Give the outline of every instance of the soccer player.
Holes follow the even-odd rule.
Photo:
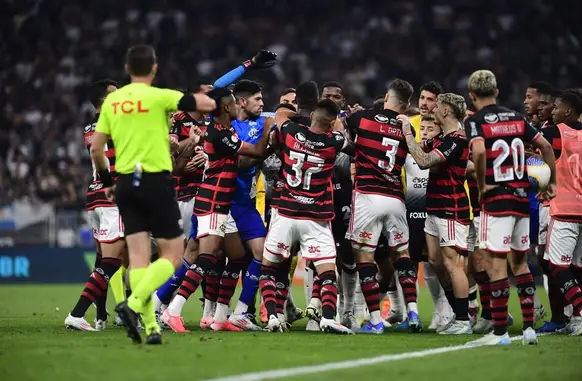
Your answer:
[[[510,287],[507,271],[508,258],[515,279],[523,317],[523,344],[537,344],[537,337],[533,328],[534,320],[534,309],[533,300],[535,289],[534,280],[527,265],[526,254],[529,249],[529,213],[528,190],[529,186],[525,156],[525,144],[530,143],[541,150],[542,156],[551,169],[551,179],[546,191],[540,194],[540,199],[551,199],[555,194],[555,159],[550,145],[542,135],[518,113],[498,105],[496,99],[499,93],[495,76],[490,70],[479,70],[470,75],[468,82],[470,99],[478,112],[465,120],[465,128],[471,140],[471,152],[479,189],[479,198],[482,208],[480,215],[480,248],[486,249],[488,257],[487,272],[490,283],[491,298],[490,303],[493,322],[493,332],[468,344],[485,345],[511,344],[507,333],[508,313],[507,309]]]
[[[340,83],[336,82],[326,82],[322,87],[321,99],[327,99],[332,100],[342,111],[346,104],[346,99],[343,87]]]
[[[366,110],[357,112],[347,119],[348,128],[357,136],[355,143],[356,148],[355,161],[356,169],[351,221],[348,233],[354,250],[361,287],[370,315],[370,321],[359,331],[363,333],[383,333],[384,325],[379,306],[380,297],[374,253],[381,235],[386,236],[390,250],[395,257],[394,266],[398,274],[408,309],[409,329],[415,332],[421,331],[422,327],[417,308],[416,271],[408,251],[409,233],[404,202],[404,192],[401,175],[408,149],[403,132],[397,118],[408,106],[413,89],[409,82],[396,78],[391,84],[385,97],[384,111]]]
[[[545,128],[544,127],[553,125],[553,114],[555,99],[560,93],[559,91],[551,88],[544,92],[540,91],[541,93],[538,108],[538,118],[541,125],[541,129]]]
[[[435,306],[432,321],[428,328],[432,330],[446,326],[452,317],[452,311],[435,272],[428,262],[424,229],[426,217],[426,189],[428,182],[429,170],[420,168],[410,153],[406,158],[405,165],[405,176],[407,190],[406,195],[406,203],[408,227],[411,232],[416,232],[415,239],[409,242],[409,249],[411,256],[423,262],[425,280]],[[437,123],[433,113],[421,116],[419,133],[421,142],[426,142],[441,134],[441,127]],[[395,311],[392,317],[395,321],[402,321],[402,312],[398,310],[399,304],[395,303],[393,307]]]
[[[582,293],[580,286],[582,279],[582,204],[578,201],[582,198],[581,167],[577,158],[582,154],[582,124],[578,121],[582,112],[582,100],[577,93],[566,91],[556,97],[553,113],[554,125],[542,129],[542,133],[552,146],[556,160],[556,178],[557,184],[556,197],[550,201],[550,227],[548,233],[548,240],[545,257],[549,261],[550,279],[550,284],[562,292],[567,301],[572,304],[574,311],[569,324],[565,326],[565,318],[563,312],[563,303],[556,311],[552,308],[552,322],[546,322],[547,328],[542,332],[555,332],[564,328],[572,335],[582,335]]]
[[[116,311],[122,319],[129,336],[135,343],[142,343],[137,326],[137,314],[141,313],[146,328],[147,344],[161,344],[161,331],[156,321],[151,294],[169,278],[180,263],[183,251],[183,238],[179,212],[171,175],[172,165],[168,135],[168,113],[178,110],[207,112],[213,110],[216,104],[212,99],[200,94],[191,95],[172,90],[155,88],[151,86],[158,69],[155,51],[151,46],[139,45],[129,49],[126,56],[126,69],[132,83],[108,95],[104,101],[91,146],[91,156],[109,199],[116,199],[124,225],[130,260],[130,282],[132,293],[128,300],[116,305]],[[119,176],[114,189],[112,176],[109,171],[104,148],[110,136],[116,148],[116,164],[115,169]],[[156,239],[159,249],[159,259],[150,265],[150,233]]]
[[[338,303],[342,324],[354,331],[360,328],[354,315],[354,301],[356,293],[357,279],[357,271],[350,243],[346,236],[350,218],[352,191],[353,186],[350,172],[351,160],[346,153],[338,153],[332,179],[333,183],[334,197],[335,217],[332,223],[332,231],[339,255],[338,268],[340,272]],[[328,82],[323,84],[321,98],[331,100],[342,110],[346,105],[346,99],[343,87],[339,82]]]
[[[530,84],[526,90],[526,92],[523,104],[524,104],[524,110],[526,114],[528,120],[536,127],[541,127],[542,123],[539,118],[539,111],[541,95],[550,93],[552,88],[550,84],[542,81],[537,81]]]
[[[290,104],[297,108],[296,93],[296,89],[292,88],[287,88],[283,90],[284,91],[280,94],[279,103],[282,104]]]
[[[279,127],[278,140],[283,146],[283,172],[285,183],[278,205],[278,210],[271,222],[263,256],[260,283],[261,292],[269,317],[267,329],[272,332],[282,330],[282,324],[277,316],[276,307],[277,284],[283,282],[288,276],[287,270],[281,263],[290,257],[292,247],[299,244],[303,258],[312,261],[321,280],[322,316],[320,323],[320,329],[327,332],[348,334],[353,332],[335,321],[337,301],[336,250],[329,222],[334,218],[333,195],[331,179],[336,156],[340,151],[349,148],[349,142],[344,135],[338,132],[331,133],[332,126],[337,123],[343,128],[337,117],[339,110],[335,103],[329,100],[321,100],[312,113],[311,127],[302,126],[290,120],[294,112],[281,106],[277,111],[275,118]]]
[[[426,200],[427,219],[425,225],[425,229],[429,260],[436,271],[446,271],[450,278],[453,287],[455,319],[451,320],[448,326],[439,332],[443,334],[466,334],[472,332],[468,314],[468,280],[464,270],[457,265],[462,251],[467,251],[467,242],[468,226],[470,222],[469,201],[464,185],[468,158],[468,144],[463,132],[459,131],[460,121],[465,116],[466,105],[463,97],[457,94],[448,93],[437,96],[437,104],[434,110],[435,116],[442,129],[442,134],[423,146],[417,143],[411,133],[408,120],[403,116],[403,129],[411,155],[421,169],[430,169],[427,187]]]
[[[265,152],[268,136],[263,135],[256,145],[241,141],[231,124],[238,114],[235,99],[230,90],[223,88],[215,88],[209,93],[218,105],[212,114],[214,119],[207,128],[204,138],[204,152],[207,158],[203,181],[200,185],[195,199],[194,212],[197,218],[197,238],[199,242],[199,255],[184,277],[181,287],[188,291],[186,295],[179,291],[162,315],[162,321],[169,325],[175,332],[188,332],[184,327],[182,317],[175,312],[181,310],[186,301],[188,296],[195,292],[208,272],[216,272],[217,256],[225,235],[226,226],[236,185],[237,173],[236,168],[239,155],[243,155],[260,158]],[[228,314],[228,305],[219,302],[214,317]],[[231,256],[229,252],[225,253],[233,263],[238,265],[242,263],[242,258]],[[230,273],[235,273],[236,269],[231,269]],[[215,321],[211,321],[209,327]]]
[[[426,246],[424,230],[425,219],[424,215],[419,212],[414,214],[415,218],[411,218],[412,213],[408,213],[408,224],[413,236],[418,237],[423,237],[413,240],[410,244],[410,253],[411,257],[416,264],[422,261],[424,271],[423,276],[433,300],[435,307],[429,329],[435,329],[443,326],[446,322],[450,321],[451,313],[451,306],[445,303],[444,291],[437,276],[436,272],[423,254],[426,250]],[[422,118],[429,115],[433,115],[437,96],[445,92],[442,85],[435,81],[429,81],[421,86],[418,102],[418,113],[414,116],[410,117],[410,121],[414,129],[416,141],[420,143],[422,134],[420,132]],[[424,181],[421,179],[417,180],[406,172],[406,178],[407,188],[409,182]],[[409,205],[412,201],[409,202],[409,197],[407,192],[406,201],[407,210],[410,210]],[[391,300],[395,306],[400,304],[399,299]],[[390,320],[397,320],[397,316],[393,316]],[[428,176],[423,179],[427,180]]]
[[[245,330],[256,330],[260,329],[245,315],[253,302],[258,289],[258,281],[260,273],[266,230],[255,203],[256,194],[257,168],[257,161],[248,157],[243,156],[239,159],[236,186],[231,208],[231,217],[227,223],[227,240],[231,234],[241,236],[233,238],[240,247],[240,240],[246,244],[253,257],[246,270],[242,285],[242,291],[234,313],[228,318],[231,324]],[[264,106],[261,86],[256,82],[248,80],[241,80],[232,89],[238,105],[239,111],[237,119],[233,121],[233,127],[241,140],[256,145],[263,134],[269,134],[274,125],[274,119],[261,116]]]
[[[107,320],[106,299],[110,278],[117,272],[121,265],[121,257],[125,247],[123,224],[118,209],[105,195],[104,185],[93,165],[93,176],[87,192],[87,202],[88,218],[92,228],[98,251],[101,255],[97,261],[91,274],[77,303],[65,320],[65,326],[70,329],[93,331],[105,329]],[[86,147],[90,150],[93,136],[105,96],[117,90],[117,84],[111,80],[102,80],[91,84],[90,91],[90,99],[97,112],[93,119],[84,129],[84,139]],[[112,141],[108,139],[105,149],[108,167],[111,177],[115,178],[115,149]],[[97,307],[97,314],[94,328],[84,319],[84,315],[93,302]]]

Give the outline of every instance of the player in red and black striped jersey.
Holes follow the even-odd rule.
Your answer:
[[[381,333],[385,329],[379,308],[380,294],[376,278],[377,268],[374,262],[374,253],[381,235],[385,235],[394,258],[394,266],[399,275],[408,310],[408,327],[414,332],[420,332],[422,328],[417,308],[416,291],[416,271],[408,250],[409,232],[404,201],[404,191],[402,181],[402,169],[409,151],[398,116],[406,111],[414,89],[407,81],[397,79],[392,82],[385,96],[383,110],[366,110],[358,111],[347,119],[347,125],[356,137],[355,142],[355,180],[351,220],[348,232],[356,258],[361,287],[371,316],[369,323],[360,332],[369,333]]]
[[[430,169],[426,197],[427,215],[425,229],[429,259],[433,263],[442,263],[450,277],[453,286],[455,318],[441,334],[461,334],[472,333],[468,313],[468,279],[463,269],[458,267],[460,256],[467,248],[467,237],[470,214],[469,200],[464,185],[469,154],[467,140],[463,131],[459,131],[460,123],[465,114],[466,106],[463,96],[447,93],[437,95],[437,105],[434,110],[435,116],[442,129],[442,134],[422,145],[417,143],[411,133],[408,120],[403,116],[403,128],[411,155],[422,169]]]
[[[204,168],[203,142],[201,140],[192,153],[186,152],[180,152],[179,148],[175,155],[179,157],[185,154],[188,156],[195,154],[191,161],[189,160],[184,168],[174,168],[174,172],[176,184],[176,192],[178,204],[181,212],[184,232],[185,236],[189,236],[191,224],[190,220],[193,212],[194,199],[203,176]],[[197,127],[204,134],[206,130],[208,123],[204,118],[198,119],[193,116],[194,112],[180,112],[173,114],[171,123],[170,138],[179,143],[190,139],[191,134],[190,132],[193,127]],[[177,172],[182,172],[178,176]]]
[[[529,185],[525,157],[525,143],[531,143],[541,150],[544,159],[550,167],[552,172],[551,184],[539,198],[548,199],[555,195],[555,159],[550,144],[520,114],[496,104],[498,92],[495,75],[487,70],[480,70],[473,73],[468,80],[469,93],[472,101],[478,111],[465,121],[465,128],[471,140],[471,149],[479,190],[479,198],[482,205],[480,247],[486,249],[491,259],[488,264],[487,272],[490,279],[491,305],[493,324],[493,333],[472,343],[480,345],[510,344],[507,332],[508,315],[507,308],[510,286],[507,276],[507,258],[515,277],[523,316],[524,332],[523,342],[529,344],[537,344],[537,337],[533,328],[535,283],[527,265],[526,253],[529,248],[529,212],[528,191]],[[514,255],[507,256],[512,251]]]
[[[125,247],[123,224],[117,206],[108,200],[105,194],[102,183],[97,172],[93,169],[92,179],[87,192],[87,202],[88,218],[92,227],[98,254],[93,271],[87,282],[79,300],[65,320],[65,326],[72,329],[90,331],[101,330],[105,329],[107,319],[106,300],[109,280],[121,266],[121,260]],[[103,80],[91,84],[90,93],[90,99],[96,109],[96,114],[92,121],[84,128],[84,139],[87,149],[91,148],[92,138],[103,101],[107,95],[117,89],[116,83],[110,80]],[[115,152],[113,143],[110,139],[106,145],[105,154],[112,177],[116,179],[115,166]],[[92,303],[97,306],[97,314],[94,328],[84,319],[84,315]]]
[[[319,102],[313,111],[311,126],[307,128],[292,121],[290,117],[296,113],[281,106],[277,111],[275,117],[276,123],[279,127],[277,140],[282,144],[284,185],[279,202],[277,214],[272,218],[264,250],[260,281],[261,292],[269,317],[267,328],[270,331],[281,331],[282,327],[276,311],[277,285],[277,278],[281,271],[281,263],[291,255],[292,247],[299,243],[304,259],[313,262],[322,282],[321,295],[323,316],[320,322],[320,330],[337,333],[351,333],[352,331],[334,321],[337,303],[336,250],[330,224],[334,216],[332,177],[336,157],[338,153],[349,148],[349,142],[343,133],[332,131],[332,124],[343,131],[343,125],[337,118],[339,110],[334,102],[326,99]]]
[[[237,116],[237,109],[236,102],[231,90],[223,88],[216,88],[207,94],[216,101],[217,107],[213,114],[214,119],[207,127],[204,137],[204,152],[207,159],[204,170],[204,175],[194,202],[194,213],[198,221],[197,238],[199,242],[199,254],[195,261],[186,274],[180,289],[188,290],[189,295],[195,292],[208,271],[214,271],[217,263],[217,256],[225,234],[225,224],[229,215],[232,200],[236,184],[238,155],[244,155],[259,158],[263,157],[269,137],[268,133],[264,134],[256,145],[240,141],[231,123]],[[179,328],[185,332],[180,316],[171,314],[174,304],[183,305],[187,298],[183,296],[179,292],[161,317],[165,322],[180,320]],[[242,259],[229,257],[232,261]]]

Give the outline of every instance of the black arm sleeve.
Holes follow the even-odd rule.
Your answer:
[[[177,106],[178,110],[190,112],[196,111],[196,101],[194,97],[190,94],[184,94],[184,95],[179,101]]]

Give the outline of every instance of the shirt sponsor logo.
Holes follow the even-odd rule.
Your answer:
[[[495,123],[499,121],[499,118],[497,114],[495,114],[489,113],[484,116],[484,120],[488,123]]]

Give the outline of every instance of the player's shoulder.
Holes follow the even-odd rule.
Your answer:
[[[90,133],[95,131],[96,125],[97,123],[99,118],[99,114],[96,114],[91,120],[89,123],[84,126],[84,134]]]
[[[175,123],[182,122],[186,121],[188,115],[186,112],[182,111],[176,111],[172,116],[172,122]]]
[[[467,119],[469,121],[475,121],[480,123],[489,124],[493,124],[506,121],[519,120],[524,119],[524,116],[518,112],[507,107],[496,104],[485,107],[479,110]]]

